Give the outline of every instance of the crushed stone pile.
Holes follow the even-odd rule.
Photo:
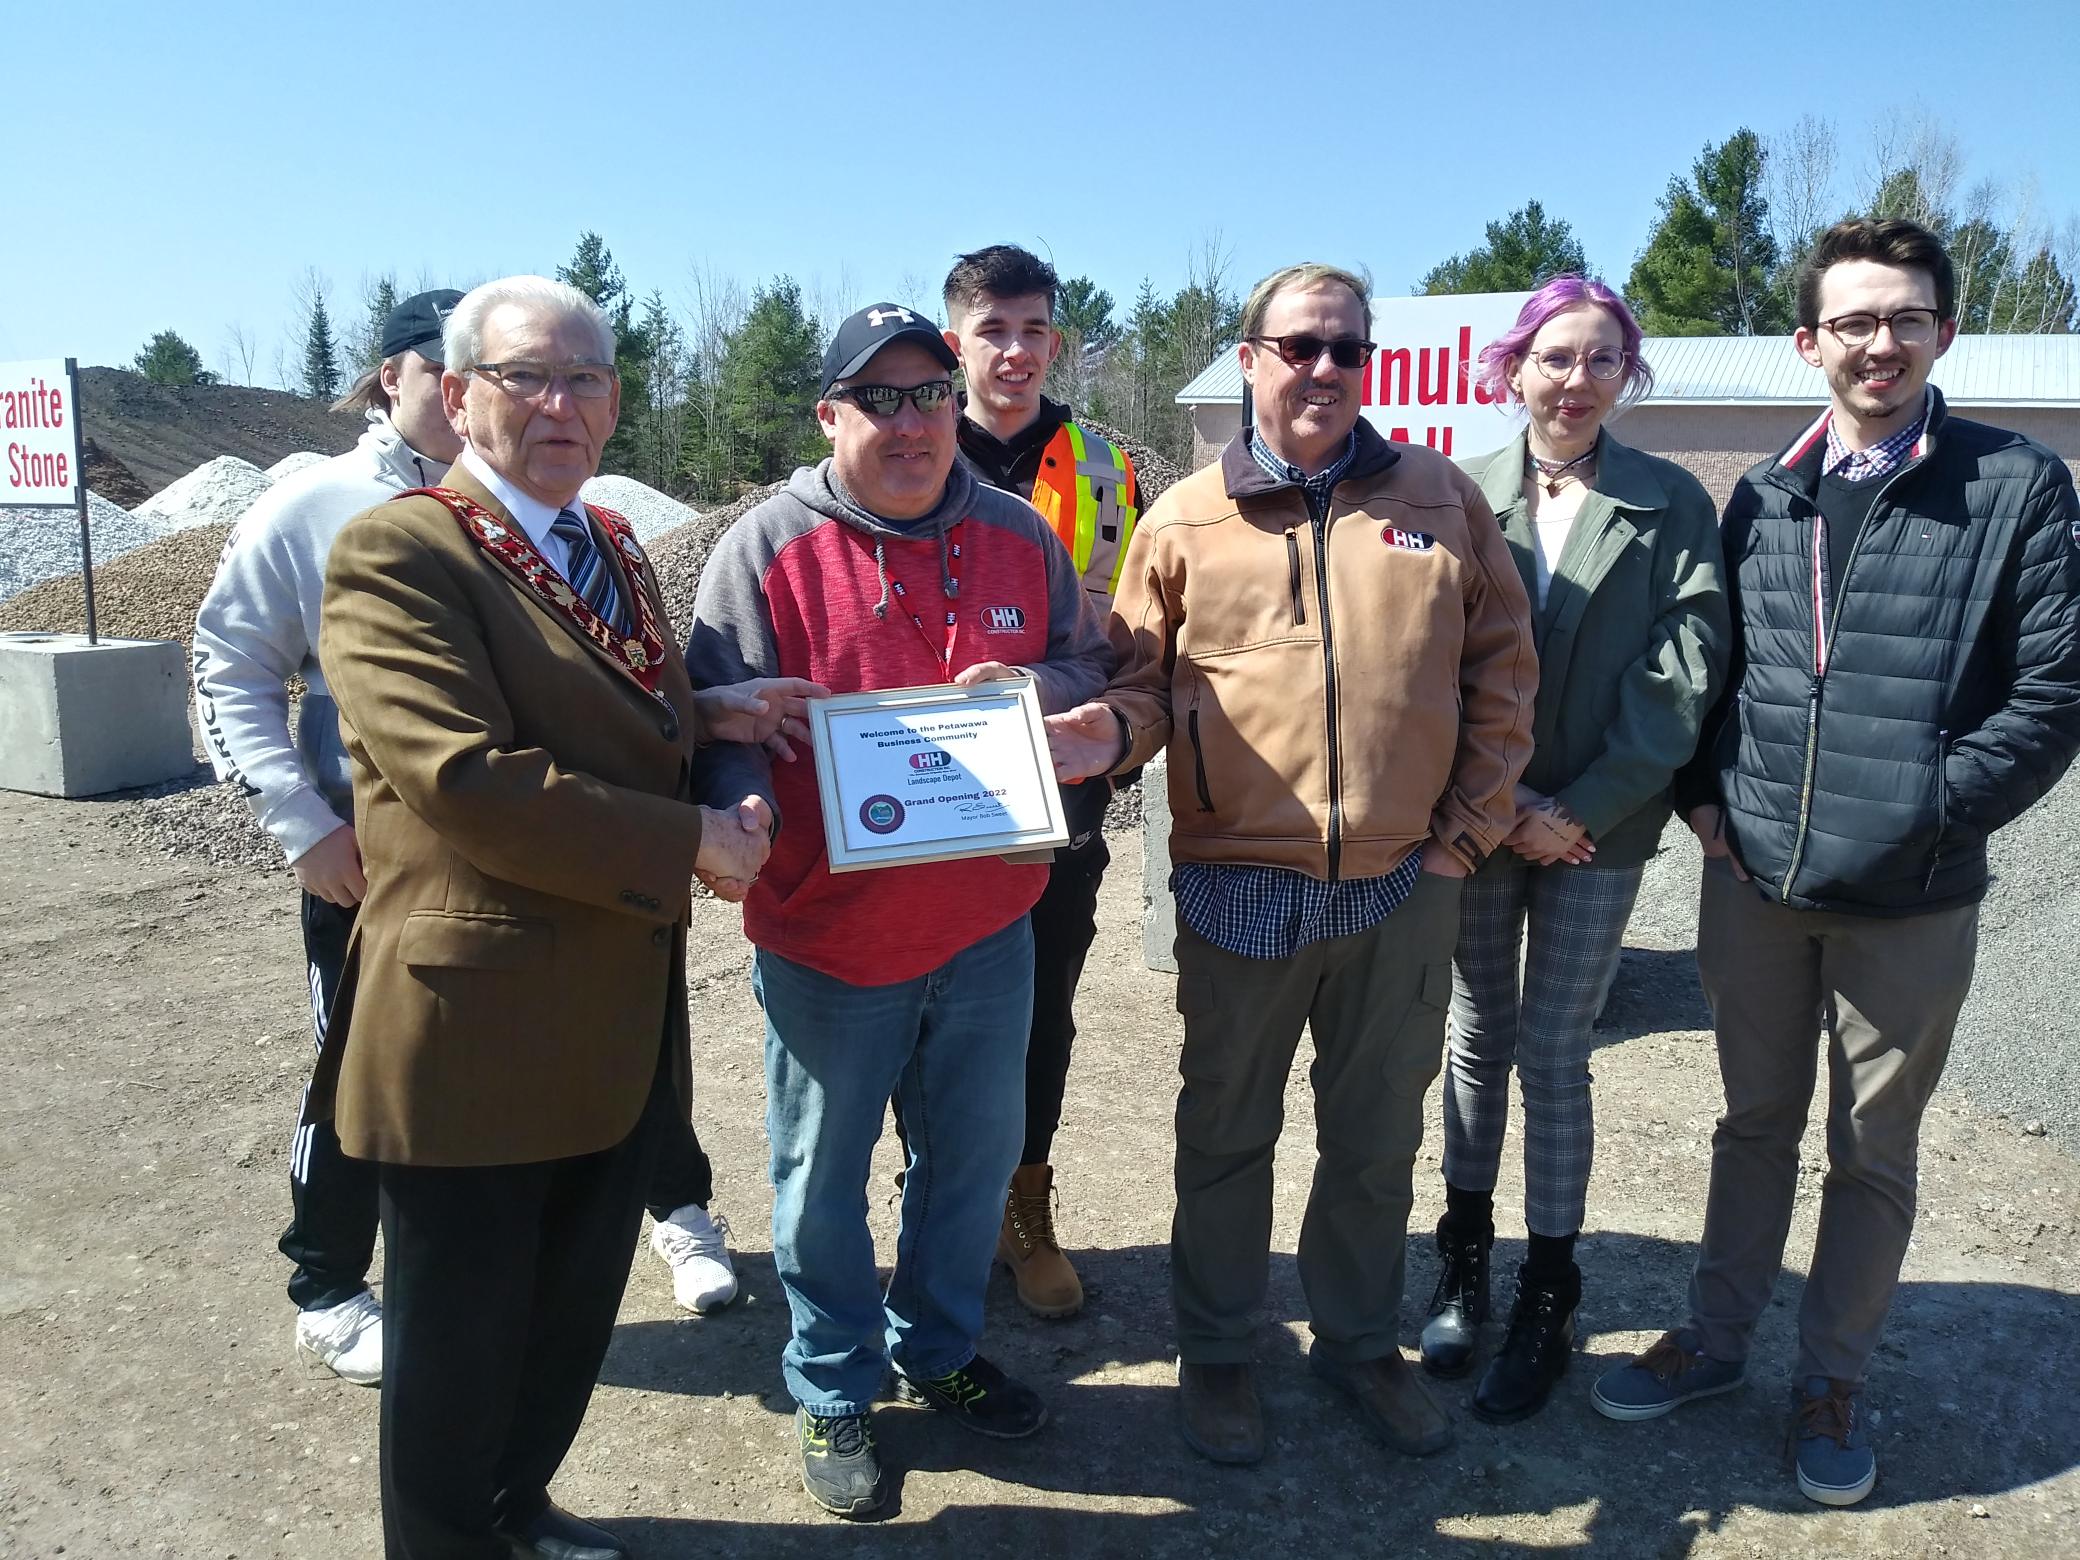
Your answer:
[[[277,482],[290,475],[315,465],[321,464],[332,457],[313,451],[297,451],[283,457],[267,468],[264,474]]]
[[[645,543],[645,548],[656,573],[674,631],[675,642],[683,645],[691,625],[695,598],[701,572],[723,534],[742,514],[785,489],[784,481],[749,490],[731,503],[710,511]]]
[[[1143,512],[1169,487],[1188,473],[1165,456],[1147,446],[1129,438],[1115,429],[1087,419],[1080,419],[1080,425],[1121,447],[1133,462],[1140,491]]]
[[[156,534],[165,535],[193,527],[235,522],[274,481],[270,474],[235,456],[221,456],[200,466],[165,488],[135,511],[137,516],[155,528]]]
[[[70,573],[76,581],[81,562],[77,511],[69,509],[0,507],[0,602],[9,602],[31,588]],[[155,539],[161,532],[148,520],[136,516],[90,489],[88,500],[89,535],[97,568],[103,560],[113,559]],[[22,626],[84,628],[83,606],[77,624]]]
[[[678,500],[633,478],[615,475],[593,477],[582,486],[581,496],[587,501],[618,513],[628,520],[638,540],[647,545],[652,538],[690,523],[699,517],[699,512]]]
[[[197,611],[216,569],[230,526],[228,522],[195,526],[141,542],[103,564],[98,528],[94,538],[96,554],[95,579],[97,619],[100,632],[110,637],[191,641]],[[0,603],[0,631],[84,632],[85,607],[74,534],[68,543],[62,572]]]

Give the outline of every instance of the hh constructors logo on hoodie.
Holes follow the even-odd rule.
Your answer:
[[[991,606],[980,609],[980,621],[986,633],[997,634],[1021,632],[1027,621],[1023,610],[1016,606]]]

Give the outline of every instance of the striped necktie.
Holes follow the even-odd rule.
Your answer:
[[[629,628],[612,568],[595,542],[588,524],[581,514],[566,508],[558,514],[550,529],[550,534],[564,540],[568,550],[567,579],[574,589],[604,622],[617,633],[626,636]]]

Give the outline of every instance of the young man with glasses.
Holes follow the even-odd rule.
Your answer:
[[[1058,776],[1113,774],[1168,748],[1182,1045],[1172,1257],[1183,1436],[1215,1462],[1257,1462],[1266,1437],[1251,1365],[1255,1319],[1267,1286],[1275,1150],[1301,1028],[1311,1030],[1318,1155],[1297,1255],[1314,1334],[1311,1368],[1354,1400],[1372,1431],[1399,1452],[1425,1456],[1451,1444],[1451,1425],[1398,1350],[1405,1239],[1426,1087],[1440,1070],[1461,882],[1516,827],[1515,785],[1529,757],[1537,667],[1526,591],[1493,513],[1472,480],[1435,451],[1388,442],[1359,416],[1370,347],[1366,283],[1337,267],[1301,264],[1260,281],[1243,308],[1239,357],[1257,415],[1214,464],[1177,483],[1152,508],[1131,544],[1110,629],[1121,668],[1101,698],[1049,721]]]
[[[979,480],[1033,503],[1070,553],[1096,616],[1107,615],[1141,503],[1133,463],[1125,451],[1074,420],[1071,408],[1042,394],[1046,374],[1064,346],[1054,315],[1058,278],[1048,262],[1015,245],[997,245],[960,256],[944,281],[945,341],[958,355],[966,388],[958,428],[960,458]],[[1110,856],[1101,828],[1113,788],[1108,782],[1062,787],[1072,843],[1054,854],[1045,890],[1031,912],[1035,959],[1033,1016],[1027,1052],[1024,1144],[1007,1199],[996,1251],[1024,1308],[1045,1318],[1067,1317],[1082,1308],[1083,1287],[1055,1232],[1052,1146],[1060,1118],[1075,1031],[1072,1002],[1095,931],[1096,899]]]
[[[752,984],[765,1013],[774,1254],[793,1322],[781,1374],[795,1402],[803,1484],[817,1504],[847,1518],[876,1512],[888,1493],[869,1416],[893,1362],[900,1393],[987,1437],[1023,1438],[1046,1422],[1042,1399],[977,1353],[988,1274],[1024,1126],[1024,1056],[1031,1013],[1034,950],[1027,914],[1047,883],[1048,867],[995,856],[833,873],[813,763],[771,766],[743,749],[728,789],[771,787],[787,827],[745,901],[745,933],[757,948]],[[1111,659],[1068,556],[1031,507],[984,484],[956,462],[955,352],[922,314],[880,303],[842,322],[824,359],[818,420],[833,452],[727,531],[701,578],[687,660],[697,686],[773,674],[808,678],[838,693],[952,682],[968,686],[1030,672],[1045,711],[1067,709],[1102,687]],[[892,1094],[899,1099],[909,1138],[894,1268],[883,1293],[865,1210],[870,1161]]]
[[[1798,1487],[1812,1500],[1836,1506],[1861,1501],[1876,1480],[1863,1383],[1896,1289],[1915,1214],[1918,1132],[1971,982],[1989,837],[2049,791],[2080,748],[2080,510],[2067,466],[2028,438],[1950,415],[1928,376],[1956,332],[1954,270],[1937,237],[1909,221],[1850,219],[1821,234],[1799,276],[1797,350],[1826,376],[1830,406],[1778,456],[1751,469],[1731,496],[1722,527],[1736,640],[1730,677],[1676,794],[1705,851],[1697,959],[1714,1018],[1726,1106],[1715,1132],[1709,1195],[1685,1324],[1597,1382],[1592,1401],[1609,1418],[1640,1421],[1741,1383],[1752,1336],[1778,1277],[1799,1176],[1798,1147],[1816,1087],[1816,1029],[1827,1051],[1828,1170],[1801,1311],[1791,1398]]]

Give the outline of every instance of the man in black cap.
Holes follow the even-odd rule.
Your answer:
[[[770,795],[785,825],[744,901],[745,932],[757,949],[753,981],[766,1021],[767,1122],[774,1184],[773,1251],[793,1320],[781,1367],[796,1413],[804,1486],[824,1508],[855,1518],[879,1509],[887,1492],[868,1414],[893,1363],[900,1393],[981,1435],[1012,1439],[1038,1431],[1047,1415],[1040,1398],[977,1352],[988,1272],[1024,1130],[1024,1064],[1035,968],[1028,913],[1048,880],[1048,867],[994,856],[832,873],[814,764],[769,764],[763,749],[739,745],[717,756],[716,794]],[[980,482],[956,460],[955,353],[922,313],[881,303],[847,318],[826,355],[817,418],[833,452],[725,533],[701,578],[687,663],[697,689],[775,676],[804,678],[838,693],[952,682],[968,686],[1029,672],[1047,712],[1072,707],[1104,682],[1111,656],[1068,554],[1031,505]],[[887,1290],[879,1284],[864,1188],[890,1096],[900,1102],[908,1144],[900,1228]]]
[[[192,659],[200,720],[216,776],[239,785],[258,820],[282,849],[302,889],[302,919],[315,1042],[321,1050],[349,938],[366,885],[352,820],[351,788],[337,711],[316,656],[325,565],[334,537],[349,518],[405,490],[437,484],[463,447],[441,407],[442,328],[462,293],[445,289],[414,294],[397,305],[385,321],[379,363],[361,375],[333,409],[363,411],[368,425],[352,450],[286,477],[269,488],[237,522],[198,614]],[[344,1156],[330,1122],[299,1121],[291,1152],[292,1218],[279,1247],[295,1266],[287,1292],[298,1307],[294,1345],[308,1362],[358,1384],[375,1385],[381,1376],[380,1311],[367,1283],[378,1223],[376,1166]],[[294,676],[306,686],[292,729],[287,683]]]

